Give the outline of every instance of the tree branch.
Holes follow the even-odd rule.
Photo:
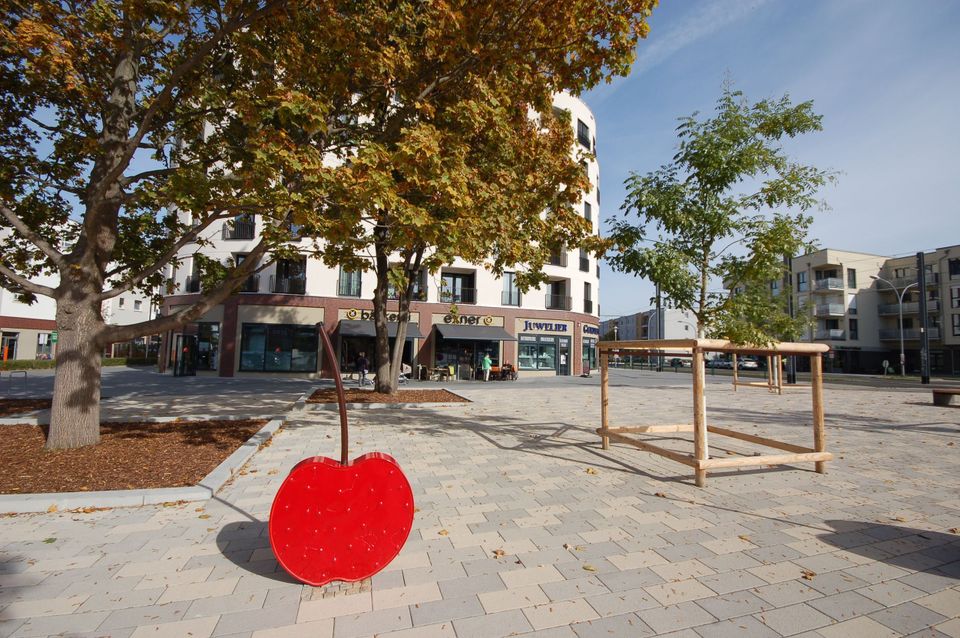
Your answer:
[[[18,287],[28,292],[53,298],[55,294],[54,289],[31,281],[20,275],[5,265],[0,262],[0,274],[10,280]],[[10,288],[0,283],[1,286],[10,290]],[[14,289],[10,292],[16,292]]]
[[[155,177],[160,177],[174,173],[178,169],[173,167],[166,168],[149,170],[130,176],[125,176],[120,179],[120,183],[124,186],[128,186],[138,181]]]
[[[64,256],[50,245],[45,239],[28,227],[26,223],[9,208],[5,204],[0,204],[0,213],[21,235],[32,243],[38,248],[59,267],[64,267],[65,263]]]

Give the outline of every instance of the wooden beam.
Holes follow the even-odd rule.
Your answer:
[[[670,450],[623,435],[612,432],[608,432],[609,438],[638,448],[645,451],[662,456],[691,467],[696,467],[696,461],[689,455]]]
[[[737,353],[731,354],[732,370],[733,384],[733,388],[735,392],[737,391],[738,379],[738,370]]]
[[[695,457],[698,462],[709,458],[707,435],[704,391],[705,381],[705,372],[703,351],[698,348],[693,350],[693,362],[692,366],[693,386],[694,432],[694,439]],[[707,472],[701,467],[695,466],[696,474],[695,482],[698,487],[705,487]]]
[[[816,450],[755,435],[748,434],[725,428],[714,426],[707,426],[709,432],[774,448],[797,453],[808,453],[816,451]]]
[[[749,382],[739,381],[734,384],[736,386],[744,386],[755,387],[770,388],[770,384],[767,382]]]
[[[603,428],[597,429],[597,433],[601,433],[604,431],[618,433],[659,433],[682,432],[692,432],[694,428],[693,424],[674,424],[662,425],[655,425],[609,428],[605,430]]]
[[[813,419],[814,441],[814,449],[818,452],[825,452],[824,412],[822,386],[822,357],[818,354],[810,354]],[[816,468],[817,473],[825,473],[825,464],[817,461]]]
[[[747,457],[737,457],[696,460],[698,471],[708,469],[713,470],[721,468],[733,468],[768,465],[788,464],[802,462],[814,462],[818,463],[833,460],[833,454],[826,452],[810,452],[812,453],[755,456]]]
[[[608,430],[609,422],[609,381],[608,360],[609,356],[607,352],[601,352],[600,356],[601,378],[601,426],[603,430]],[[609,437],[601,435],[602,449],[606,450],[609,449]]]

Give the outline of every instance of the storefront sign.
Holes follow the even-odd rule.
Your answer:
[[[340,311],[340,319],[370,321],[374,321],[374,311],[372,310],[352,308]],[[398,313],[394,312],[387,312],[387,322],[398,322]],[[409,322],[415,323],[419,323],[419,313],[411,312]]]
[[[440,314],[435,313],[432,316],[432,324],[444,324],[474,326],[484,326],[503,327],[503,317],[486,315],[452,314],[454,313]]]
[[[568,326],[566,323],[533,321],[529,320],[524,320],[522,331],[525,332],[568,332]]]
[[[582,334],[587,335],[599,336],[600,332],[599,327],[591,325],[584,324],[582,327]]]

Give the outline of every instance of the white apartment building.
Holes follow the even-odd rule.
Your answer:
[[[403,360],[417,370],[449,369],[459,378],[472,378],[484,355],[489,353],[495,365],[511,363],[524,375],[579,375],[585,366],[596,368],[596,343],[599,337],[598,305],[599,273],[597,259],[581,251],[561,251],[545,269],[549,283],[520,295],[509,272],[499,279],[480,266],[456,259],[436,272],[423,272],[416,286],[421,299],[412,302]],[[341,368],[349,370],[360,351],[373,361],[375,332],[371,316],[375,278],[373,273],[352,272],[326,266],[322,261],[306,257],[296,260],[279,260],[248,280],[241,291],[183,329],[164,335],[160,369],[173,368],[175,374],[214,373],[227,377],[247,373],[319,373],[324,364],[320,355],[319,324],[330,334]],[[243,259],[254,247],[263,225],[258,218],[237,219],[212,226],[207,232],[213,245],[202,247],[202,255],[224,262]],[[593,114],[581,100],[568,94],[557,94],[553,106],[570,112],[574,134],[573,157],[596,152],[596,124]],[[161,312],[169,314],[193,302],[201,287],[193,265],[196,245],[181,252],[182,265],[172,276],[175,293],[166,296]],[[593,158],[584,160],[592,186],[580,203],[580,212],[599,233],[599,165]],[[302,239],[305,252],[310,239]]]

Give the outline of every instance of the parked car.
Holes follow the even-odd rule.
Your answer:
[[[689,360],[676,357],[670,360],[669,365],[671,367],[690,367],[691,363]]]
[[[742,370],[755,370],[759,369],[759,365],[757,361],[749,359],[738,359],[738,368]]]

